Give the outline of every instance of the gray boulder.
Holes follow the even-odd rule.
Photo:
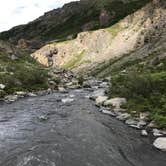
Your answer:
[[[131,115],[127,113],[123,113],[117,116],[118,121],[119,120],[124,121],[130,118],[131,116]]]
[[[166,151],[166,137],[160,137],[156,139],[153,144],[154,146],[155,147],[160,150],[165,151]]]

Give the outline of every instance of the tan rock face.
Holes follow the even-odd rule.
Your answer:
[[[102,29],[95,31],[83,32],[79,34],[76,39],[71,40],[63,42],[50,44],[45,46],[31,55],[41,63],[47,66],[51,65],[56,66],[72,69],[75,71],[79,71],[83,69],[89,70],[91,68],[95,65],[104,61],[108,61],[110,59],[128,54],[146,45],[152,44],[160,40],[164,36],[166,27],[166,11],[162,3],[154,1],[135,13],[126,17],[118,23],[108,28]],[[109,15],[105,10],[101,14],[103,18],[107,19],[102,21],[104,22],[109,19]],[[49,53],[52,52],[52,54]]]

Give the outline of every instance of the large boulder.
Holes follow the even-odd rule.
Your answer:
[[[120,109],[122,105],[126,103],[128,101],[124,98],[114,98],[110,99],[104,102],[104,105],[107,106],[112,106],[116,109]]]
[[[154,146],[155,147],[160,150],[165,151],[166,151],[166,137],[160,137],[156,139],[153,144]]]
[[[101,105],[109,98],[106,96],[98,96],[96,99],[96,105]]]

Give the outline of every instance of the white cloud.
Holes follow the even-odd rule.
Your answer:
[[[62,5],[71,1],[77,1],[75,0],[0,0],[0,32],[3,31],[7,30],[14,26],[27,23],[27,22],[31,21],[36,18],[42,15],[43,13],[55,8],[61,7]]]

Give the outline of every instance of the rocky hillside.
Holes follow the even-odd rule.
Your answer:
[[[160,51],[160,52],[165,50],[166,28],[166,15],[165,4],[164,0],[156,0],[146,5],[146,6],[109,27],[95,31],[90,31],[79,33],[76,39],[72,40],[68,40],[63,42],[54,42],[45,46],[31,55],[41,63],[47,66],[59,66],[63,68],[72,69],[76,70],[84,68],[91,68],[104,61],[108,62],[108,60],[120,58],[125,55],[126,60],[130,59],[140,59],[146,57],[156,51]]]
[[[83,0],[76,2],[72,2],[63,6],[62,8],[52,10],[44,14],[44,15],[28,24],[15,27],[8,31],[4,32],[0,34],[0,39],[4,40],[8,40],[16,45],[17,44],[21,47],[25,48],[27,47],[33,49],[37,49],[42,46],[46,42],[52,40],[63,40],[75,38],[75,37],[78,32],[90,30],[108,26],[113,24],[126,16],[131,13],[132,13],[146,4],[149,0],[93,0],[95,1],[87,0]]]

